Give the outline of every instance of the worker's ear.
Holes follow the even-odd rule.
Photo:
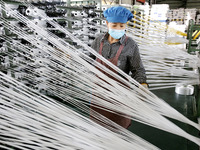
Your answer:
[[[106,24],[109,29],[109,23],[106,19]]]

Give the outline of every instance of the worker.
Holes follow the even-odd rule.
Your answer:
[[[106,34],[102,34],[97,37],[93,42],[91,46],[91,47],[101,55],[112,63],[117,66],[126,73],[129,74],[131,71],[132,75],[131,76],[137,81],[146,87],[147,87],[146,80],[145,70],[143,66],[142,61],[140,57],[138,46],[136,42],[125,34],[126,24],[130,19],[132,19],[133,15],[129,10],[121,6],[117,6],[109,8],[103,12],[104,16],[106,19],[106,23],[108,28],[108,32]],[[91,106],[91,108],[106,117],[125,128],[129,127],[131,123],[131,119],[126,118],[120,115],[103,110],[99,108],[95,108],[94,106]],[[106,64],[99,59],[96,59],[98,62],[108,67]]]

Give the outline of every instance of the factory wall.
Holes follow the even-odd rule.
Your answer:
[[[156,0],[156,4],[169,4],[170,8],[170,9],[183,8],[196,8],[200,9],[200,0]]]
[[[186,7],[189,8],[196,8],[200,9],[200,0],[187,0],[187,2]]]
[[[133,1],[131,0],[121,0],[121,3],[124,4],[128,4],[132,5],[133,3]]]

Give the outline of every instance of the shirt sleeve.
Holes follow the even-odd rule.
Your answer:
[[[97,38],[95,38],[95,39],[91,44],[91,49],[92,47],[95,51],[96,50],[97,44]]]
[[[91,43],[91,48],[95,50],[96,52],[98,48],[98,38],[94,38],[96,39]],[[94,55],[90,53],[90,55],[89,56],[94,59],[96,59],[96,55],[95,57]]]
[[[128,58],[130,70],[132,74],[131,73],[132,78],[133,78],[140,83],[146,83],[146,76],[144,67],[140,56],[139,49],[136,43],[135,43],[132,48],[132,54],[134,54],[129,57]]]

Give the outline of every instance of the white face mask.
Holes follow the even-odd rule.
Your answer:
[[[112,37],[115,39],[120,39],[125,33],[125,29],[119,30],[109,28],[109,31],[108,32],[111,36]]]
[[[112,23],[109,23],[108,25],[109,31],[108,32],[112,38],[113,37],[115,39],[120,39],[125,33],[126,24],[125,23],[125,27],[124,24],[122,28],[120,24],[120,28],[114,28],[113,30],[112,25],[113,27]]]

